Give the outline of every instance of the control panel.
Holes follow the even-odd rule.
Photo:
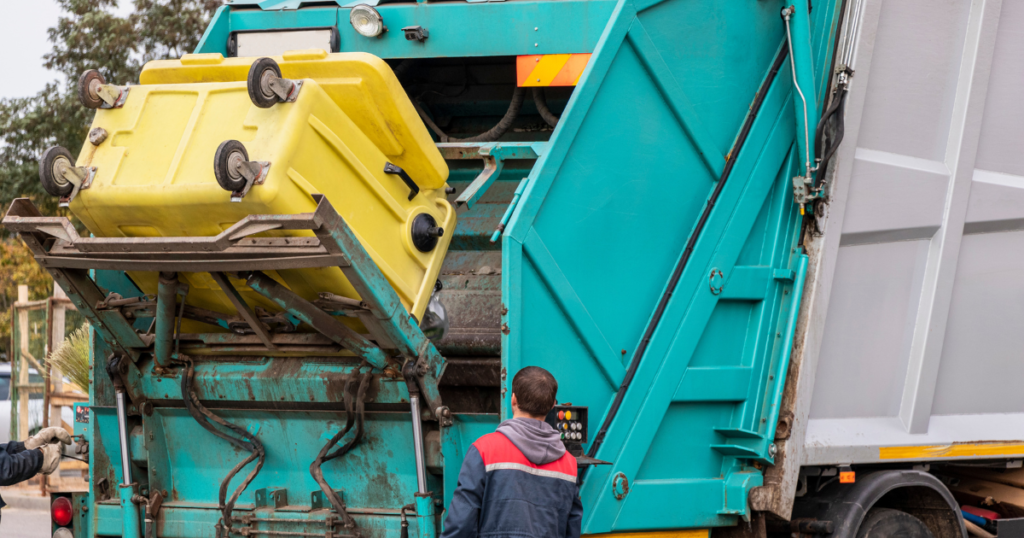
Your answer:
[[[575,456],[582,454],[582,444],[588,442],[588,416],[587,407],[567,405],[557,405],[546,416],[545,421],[557,430],[568,451]]]

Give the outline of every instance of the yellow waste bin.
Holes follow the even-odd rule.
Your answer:
[[[390,68],[377,57],[361,53],[334,54],[318,51],[297,51],[277,58],[284,77],[302,82],[293,101],[261,109],[251,102],[244,79],[255,58],[222,59],[217,55],[192,55],[177,61],[150,62],[143,72],[141,85],[132,86],[122,108],[97,110],[92,129],[103,128],[109,135],[97,145],[87,140],[76,165],[96,168],[94,180],[73,199],[69,208],[95,236],[107,237],[214,236],[249,214],[296,214],[315,210],[311,194],[323,193],[348,224],[410,312],[420,320],[427,305],[455,225],[455,212],[444,197],[448,168]],[[238,203],[216,180],[214,170],[215,153],[222,142],[240,141],[250,161],[264,163],[264,173]],[[322,291],[359,298],[339,268],[280,270],[270,274],[306,299],[315,300]],[[234,307],[207,273],[186,273],[179,276],[189,284],[188,304],[233,315]],[[413,242],[412,226],[416,218],[430,220],[445,230],[433,247],[424,251]],[[129,273],[145,293],[156,293],[156,273]],[[251,305],[278,310],[238,280],[232,280]],[[412,189],[399,175],[384,173],[388,163],[402,167],[420,189],[410,200]],[[268,231],[265,236],[312,235],[307,231]]]

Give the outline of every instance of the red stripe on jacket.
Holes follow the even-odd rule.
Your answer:
[[[569,475],[573,477],[577,477],[577,461],[570,453],[566,452],[558,459],[552,462],[540,465],[533,464],[523,454],[505,435],[498,432],[494,432],[483,436],[473,443],[481,455],[485,466],[497,463],[514,463],[541,470],[553,471]]]

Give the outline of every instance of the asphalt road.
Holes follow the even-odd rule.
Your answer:
[[[51,537],[50,530],[49,512],[43,510],[31,510],[10,507],[0,510],[0,538],[47,538]]]

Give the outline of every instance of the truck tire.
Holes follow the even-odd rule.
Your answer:
[[[898,510],[882,508],[873,508],[868,513],[857,532],[857,538],[887,538],[891,537],[914,538],[935,538],[927,526],[919,519],[907,513]]]

